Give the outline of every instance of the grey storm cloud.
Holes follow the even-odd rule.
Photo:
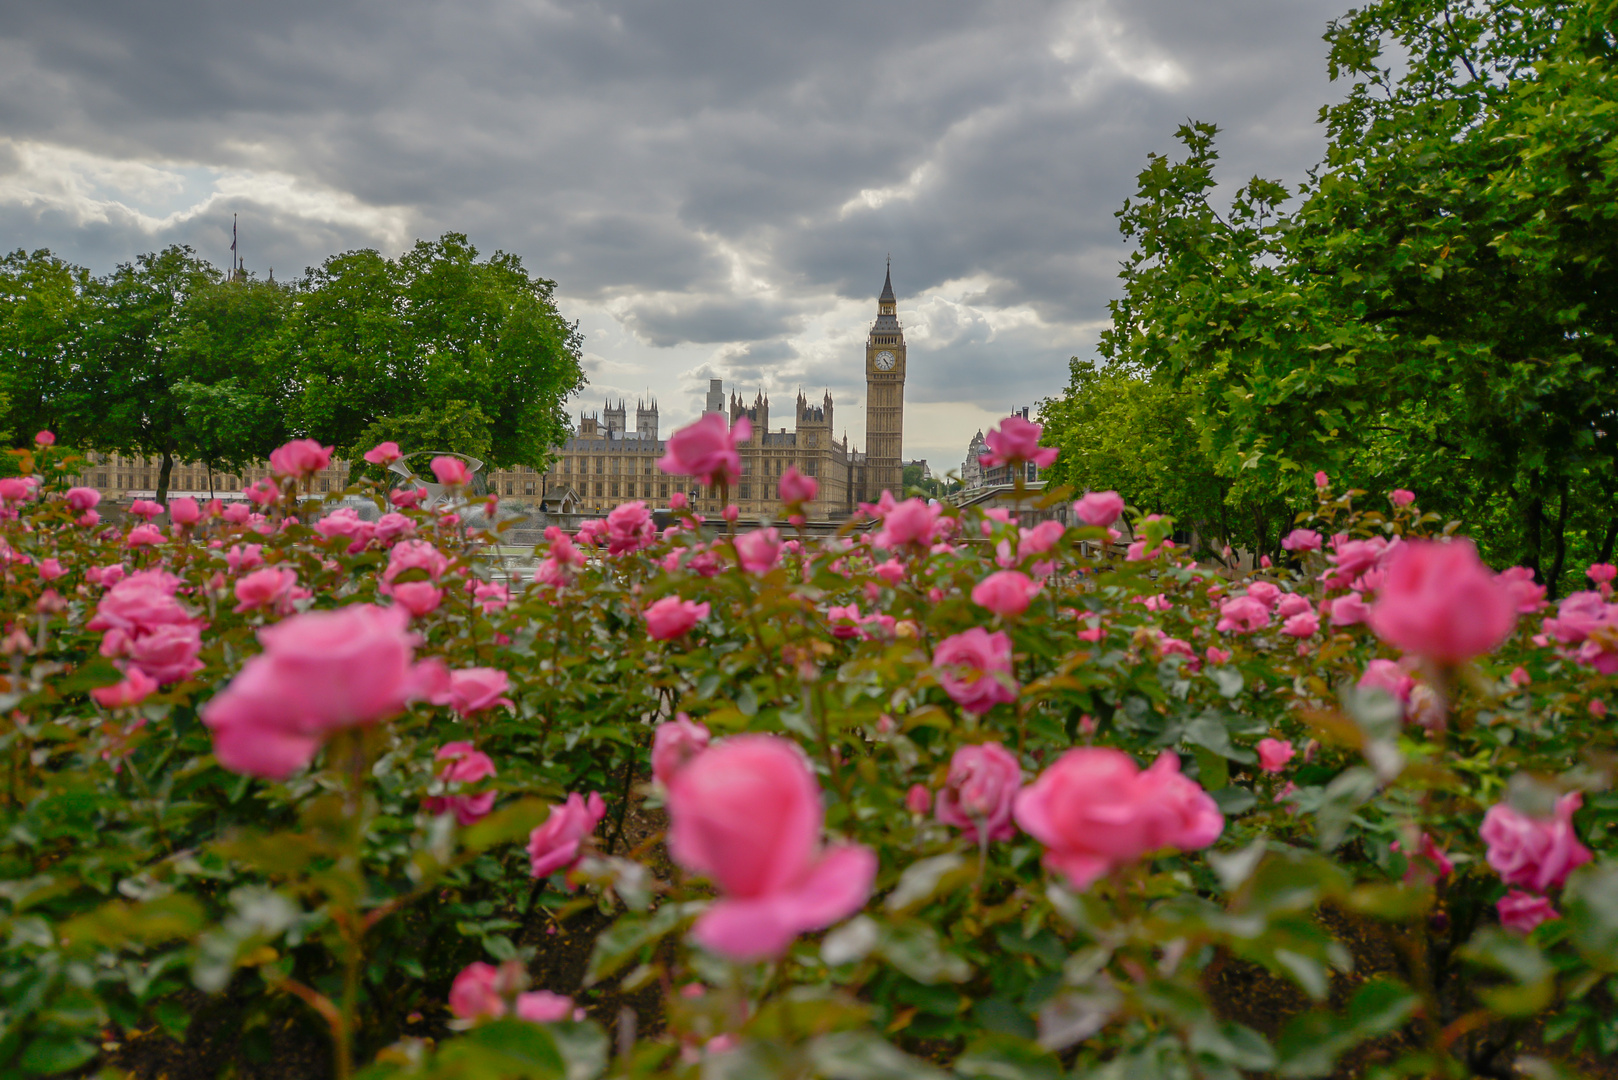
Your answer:
[[[1092,350],[1124,249],[1113,217],[1150,152],[1173,152],[1173,129],[1189,118],[1219,123],[1227,184],[1257,173],[1294,182],[1321,154],[1315,110],[1340,92],[1325,81],[1321,33],[1345,0],[822,0],[803,2],[607,0],[286,0],[272,4],[56,0],[0,5],[0,247],[50,247],[99,271],[173,241],[224,262],[232,213],[240,216],[249,268],[287,278],[343,249],[368,245],[394,254],[417,238],[461,230],[484,250],[515,251],[533,272],[556,280],[563,309],[582,323],[593,385],[585,397],[662,392],[667,425],[701,406],[689,387],[697,371],[781,395],[829,386],[858,443],[863,391],[860,343],[889,254],[911,345],[907,450],[955,455],[987,413],[1060,392],[1067,357]]]

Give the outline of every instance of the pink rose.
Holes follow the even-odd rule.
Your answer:
[[[184,527],[195,526],[201,519],[202,513],[199,505],[194,498],[186,497],[169,499],[168,509],[171,522],[176,525]]]
[[[161,515],[164,511],[162,505],[151,500],[137,499],[132,502],[129,512],[133,515],[149,521]]]
[[[799,472],[795,465],[789,465],[782,475],[779,482],[779,495],[782,502],[792,506],[812,501],[818,496],[818,481]]]
[[[260,507],[264,507],[273,502],[279,497],[279,488],[267,480],[262,479],[243,488],[243,493],[251,502]]]
[[[1405,543],[1388,567],[1386,581],[1371,612],[1370,625],[1380,637],[1404,651],[1421,655],[1442,664],[1456,664],[1495,649],[1510,633],[1516,620],[1516,603],[1511,594],[1478,559],[1471,542],[1460,540],[1443,543],[1418,540]]]
[[[711,734],[704,725],[694,721],[682,711],[673,720],[661,723],[655,728],[651,753],[651,763],[654,780],[666,786],[670,784],[675,774],[708,746]]]
[[[1536,583],[1531,568],[1517,566],[1508,568],[1500,573],[1497,579],[1511,594],[1515,603],[1515,610],[1520,614],[1532,614],[1543,608],[1546,591],[1545,587]]]
[[[605,805],[599,793],[592,792],[587,800],[577,793],[571,793],[564,804],[552,807],[546,821],[531,832],[527,848],[531,861],[531,877],[544,878],[557,871],[575,866],[582,856],[584,843],[605,815]]]
[[[1113,524],[1122,514],[1125,508],[1124,500],[1115,490],[1104,492],[1090,492],[1074,503],[1073,508],[1075,515],[1087,525],[1104,528]]]
[[[662,472],[672,475],[691,476],[710,486],[733,483],[739,478],[741,466],[737,445],[751,439],[752,429],[750,420],[743,415],[732,429],[722,413],[705,413],[695,422],[675,432],[668,441],[666,454],[658,464]]]
[[[67,572],[56,558],[46,558],[41,560],[38,566],[38,575],[42,581],[52,581],[64,576]]]
[[[1264,605],[1266,609],[1275,609],[1281,595],[1281,589],[1273,583],[1266,581],[1253,581],[1247,586],[1245,593],[1248,597],[1259,602]]]
[[[1408,702],[1416,681],[1394,661],[1383,658],[1370,660],[1365,671],[1358,681],[1357,686],[1362,689],[1373,688],[1381,689],[1402,703]]]
[[[1001,630],[991,634],[979,626],[944,639],[935,649],[933,663],[940,686],[961,708],[970,713],[983,714],[999,703],[1015,703],[1020,688],[1013,676],[1010,638]]]
[[[505,996],[515,988],[510,979],[498,968],[480,961],[469,964],[453,981],[448,1002],[452,1013],[460,1019],[497,1018],[504,1015],[507,1009]]]
[[[987,744],[959,746],[954,752],[945,785],[938,795],[934,814],[940,822],[960,829],[973,841],[1010,839],[1015,833],[1012,821],[1013,805],[1021,783],[1021,768],[1015,757],[995,741]]]
[[[159,688],[158,682],[136,667],[126,669],[124,679],[114,685],[90,689],[90,696],[104,708],[113,709],[137,705]]]
[[[1306,597],[1296,593],[1287,593],[1282,596],[1275,609],[1276,615],[1283,619],[1314,610],[1312,602]]]
[[[1556,617],[1543,620],[1542,625],[1544,632],[1566,645],[1577,645],[1611,621],[1609,604],[1598,592],[1582,591],[1571,594],[1560,601]]]
[[[474,748],[470,742],[457,741],[444,744],[435,754],[435,761],[449,764],[439,772],[439,779],[446,785],[472,784],[496,776],[496,770],[490,757]],[[496,792],[488,791],[475,795],[459,793],[428,797],[424,801],[424,809],[431,814],[453,813],[459,824],[465,827],[476,823],[491,811],[496,798]]]
[[[1215,803],[1197,784],[1180,774],[1177,755],[1167,750],[1145,772],[1126,754],[1109,748],[1083,747],[1067,751],[1016,798],[1014,817],[1019,826],[1045,846],[1045,866],[1063,875],[1080,890],[1105,874],[1166,846],[1189,850],[1208,846],[1222,833],[1224,821]]]
[[[48,447],[54,445],[56,441],[55,435],[50,430],[42,430],[36,433],[35,440],[37,445]]]
[[[327,733],[340,728],[373,723],[402,711],[409,701],[421,695],[425,665],[411,665],[416,638],[407,631],[408,614],[400,609],[354,603],[341,609],[303,613],[257,631],[265,651],[249,660],[229,685],[202,708],[202,720],[213,732],[215,753],[223,766],[238,773],[282,779],[309,763]]]
[[[1360,593],[1350,592],[1330,602],[1332,626],[1347,626],[1368,622],[1371,609],[1364,601]]]
[[[1257,746],[1261,769],[1273,773],[1280,773],[1296,753],[1291,742],[1272,738],[1261,739]]]
[[[445,455],[433,457],[430,467],[438,482],[447,487],[464,487],[472,482],[472,473],[466,462],[458,458]]]
[[[415,570],[423,570],[432,581],[437,582],[450,566],[450,559],[430,542],[422,540],[405,540],[396,545],[389,551],[389,562],[383,574],[383,584],[391,586],[395,579],[404,573]]]
[[[1240,633],[1252,633],[1270,625],[1270,611],[1263,602],[1250,596],[1240,596],[1227,599],[1221,603],[1220,616],[1215,629],[1221,632]]]
[[[101,496],[95,489],[86,487],[72,487],[66,494],[66,500],[70,508],[77,513],[93,509],[99,503]]]
[[[1319,489],[1326,489],[1329,485],[1329,479],[1325,471],[1321,470],[1316,473],[1314,477],[1315,486]]]
[[[683,868],[711,879],[722,895],[697,919],[692,936],[705,948],[737,961],[779,955],[798,934],[823,928],[860,910],[871,893],[877,867],[876,854],[858,845],[820,846],[824,812],[815,780],[797,744],[775,735],[740,735],[713,745],[675,774],[668,793],[669,853]]]
[[[655,640],[671,640],[687,633],[701,620],[707,618],[710,611],[710,604],[683,600],[677,596],[667,596],[649,605],[643,613],[647,624],[648,635]]]
[[[1415,494],[1409,490],[1401,489],[1394,489],[1388,496],[1393,506],[1400,508],[1411,505],[1415,500]]]
[[[333,447],[323,447],[315,440],[306,438],[290,441],[272,452],[269,457],[269,464],[276,475],[284,478],[307,479],[329,466],[333,451]]]
[[[385,441],[378,444],[363,455],[364,460],[373,465],[385,467],[400,459],[403,455],[398,444],[392,441]]]
[[[234,593],[238,602],[233,610],[238,613],[267,607],[278,614],[288,614],[293,608],[292,602],[298,583],[297,571],[289,567],[267,567],[240,578],[235,584]]]
[[[1559,914],[1547,898],[1518,890],[1511,890],[1497,901],[1497,911],[1501,925],[1506,928],[1524,934],[1530,933],[1541,923],[1559,918]]]
[[[905,804],[912,814],[919,816],[925,815],[931,806],[932,798],[931,793],[927,787],[919,783],[911,786],[906,795]]]
[[[883,528],[871,537],[872,546],[887,549],[895,549],[910,545],[920,546],[931,543],[935,525],[941,512],[940,506],[929,504],[920,498],[912,497],[894,505],[882,515]]]
[[[380,516],[374,524],[372,531],[372,537],[384,546],[389,546],[401,539],[413,535],[416,529],[415,522],[400,513],[390,511]]]
[[[132,528],[125,540],[127,546],[132,548],[162,544],[167,539],[159,526],[148,523]]]
[[[634,552],[650,546],[656,541],[655,525],[644,501],[636,501],[620,504],[609,513],[606,519],[609,554],[614,556]]]
[[[744,570],[757,576],[767,575],[779,563],[782,547],[778,531],[774,528],[764,528],[739,535],[734,541],[739,563]]]
[[[399,487],[389,491],[389,500],[393,505],[403,508],[409,508],[414,507],[428,496],[425,488]]]
[[[1320,551],[1322,546],[1322,537],[1318,532],[1304,528],[1294,528],[1281,542],[1281,546],[1284,550],[1296,552]]]
[[[510,686],[509,677],[503,670],[483,667],[450,670],[447,688],[432,697],[433,704],[447,705],[464,718],[498,707],[515,710],[514,703],[505,695]]]
[[[1363,540],[1350,540],[1340,534],[1333,538],[1333,552],[1327,558],[1335,565],[1322,576],[1330,588],[1340,588],[1350,583],[1364,572],[1377,566],[1390,546],[1381,536]]]
[[[1286,618],[1282,626],[1282,634],[1301,639],[1313,636],[1319,629],[1319,621],[1317,615],[1312,611],[1307,611]]]
[[[567,1020],[575,1014],[575,1006],[572,998],[543,990],[520,993],[515,1000],[514,1013],[521,1020],[538,1023],[547,1023]]]
[[[1230,651],[1211,646],[1206,649],[1205,655],[1209,663],[1217,665],[1228,664],[1232,657],[1232,653]]]
[[[201,628],[192,624],[164,624],[142,631],[126,638],[121,648],[109,654],[104,641],[103,655],[126,655],[131,665],[164,685],[184,680],[204,666],[198,658],[201,648]]]
[[[1019,417],[1008,417],[995,429],[991,429],[984,438],[990,452],[979,457],[979,464],[986,469],[1023,462],[1033,462],[1039,469],[1048,468],[1057,458],[1059,451],[1055,448],[1041,448],[1038,443],[1043,431],[1042,425]]]
[[[1553,817],[1545,819],[1529,816],[1506,803],[1495,804],[1486,812],[1479,835],[1488,846],[1486,859],[1506,883],[1542,891],[1561,885],[1571,871],[1591,860],[1592,853],[1578,841],[1571,817],[1582,804],[1582,793],[1572,791],[1556,800]]]
[[[221,518],[228,523],[240,525],[246,523],[252,513],[251,508],[242,502],[225,506],[221,512]]]
[[[1025,612],[1032,599],[1042,587],[1020,571],[1002,570],[988,576],[973,588],[971,598],[974,603],[1005,619]]]

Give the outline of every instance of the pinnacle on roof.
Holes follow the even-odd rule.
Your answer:
[[[883,290],[879,297],[879,302],[883,302],[894,303],[896,299],[891,282],[891,257],[889,257]]]

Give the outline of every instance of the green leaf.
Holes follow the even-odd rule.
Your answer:
[[[946,1080],[947,1074],[928,1064],[903,1052],[870,1031],[836,1033],[819,1037],[810,1042],[807,1053],[818,1074],[828,1080]]]
[[[941,982],[964,982],[974,974],[972,965],[947,949],[932,925],[912,921],[887,928],[882,938],[881,953],[903,973],[918,982],[929,985]]]
[[[1593,967],[1606,972],[1618,972],[1618,863],[1602,862],[1578,868],[1568,879],[1563,896],[1563,909],[1567,924],[1569,938],[1582,957]]]
[[[960,1076],[980,1080],[1060,1080],[1063,1071],[1060,1059],[1031,1040],[1003,1034],[987,1034],[974,1039],[954,1062],[954,1069]]]
[[[895,913],[918,905],[931,898],[947,878],[963,871],[970,877],[970,865],[962,855],[953,852],[919,860],[906,867],[894,889],[884,901],[885,908]]]
[[[527,798],[498,810],[469,827],[461,835],[461,847],[470,852],[481,852],[498,845],[526,838],[529,833],[547,820],[550,810],[549,804],[541,799]]]
[[[50,1076],[75,1070],[93,1059],[99,1051],[95,1044],[85,1039],[64,1035],[42,1035],[31,1041],[18,1059],[18,1064],[31,1075]]]

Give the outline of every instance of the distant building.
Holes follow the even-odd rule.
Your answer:
[[[919,468],[920,472],[919,479],[925,481],[933,478],[927,459],[915,459],[904,463],[904,468],[907,470],[911,468]]]
[[[989,452],[981,428],[975,435],[969,444],[961,470],[962,487],[966,490],[972,490],[984,486],[983,471],[979,461],[980,456]]]

